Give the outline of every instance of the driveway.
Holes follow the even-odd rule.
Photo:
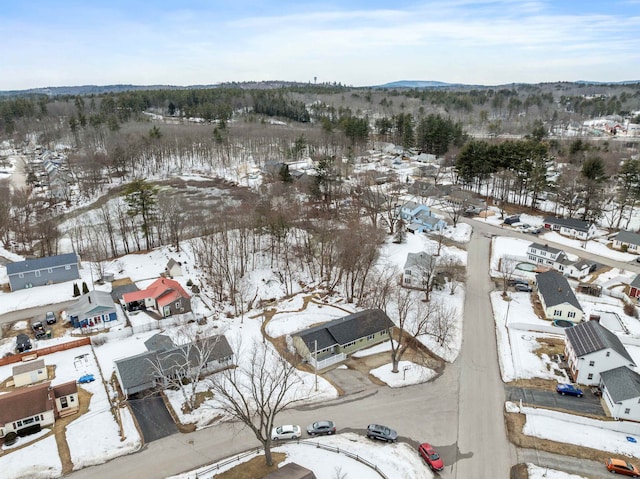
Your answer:
[[[343,391],[345,396],[369,390],[373,390],[378,388],[378,386],[371,382],[367,375],[358,370],[349,368],[336,368],[323,374],[327,379],[337,386]]]
[[[588,390],[584,390],[584,396],[580,398],[569,396],[563,396],[554,391],[539,389],[505,386],[507,399],[516,403],[521,400],[528,405],[539,406],[547,408],[556,408],[563,409],[580,414],[588,414],[597,415],[605,417],[605,413],[599,398]]]
[[[177,428],[171,416],[164,403],[162,397],[157,395],[128,399],[133,413],[140,427],[145,443],[149,443],[178,432]]]

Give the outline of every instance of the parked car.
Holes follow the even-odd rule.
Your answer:
[[[532,288],[527,284],[524,284],[518,283],[514,285],[514,289],[517,291],[522,292],[532,292]]]
[[[32,345],[29,337],[25,334],[22,333],[17,335],[16,340],[16,348],[18,353],[24,352],[32,349]]]
[[[508,281],[508,285],[510,286],[514,286],[518,284],[526,285],[527,286],[529,285],[528,281],[520,279],[512,279]]]
[[[34,335],[36,339],[40,339],[45,338],[47,334],[43,324],[41,321],[33,321],[31,325]]]
[[[558,384],[556,387],[556,391],[563,396],[566,395],[581,397],[583,396],[583,391],[575,386],[571,384]]]
[[[301,430],[300,426],[296,425],[282,425],[272,429],[272,440],[282,440],[300,438],[301,436]]]
[[[398,435],[396,431],[385,426],[376,424],[371,424],[367,426],[366,436],[370,439],[377,439],[388,442],[393,442],[397,441]]]
[[[606,460],[605,464],[609,472],[634,477],[640,477],[640,472],[637,467],[630,463],[619,459],[610,458]]]
[[[528,233],[535,235],[537,235],[541,233],[543,229],[544,228],[538,227],[533,227],[529,229]]]
[[[333,435],[336,431],[336,427],[334,422],[329,420],[320,420],[322,421],[317,421],[307,427],[307,432],[310,436],[321,435]]]
[[[45,317],[46,323],[49,325],[56,323],[57,319],[55,313],[51,311],[47,311],[49,312],[46,312]]]
[[[428,443],[424,443],[419,446],[418,451],[420,455],[430,468],[434,471],[442,471],[444,468],[444,462],[434,448]]]

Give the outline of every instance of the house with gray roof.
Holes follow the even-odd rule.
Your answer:
[[[602,373],[622,366],[636,367],[635,363],[618,337],[595,320],[581,323],[566,329],[565,354],[569,368],[568,372],[576,383],[588,385],[599,385]]]
[[[551,320],[562,319],[577,322],[582,321],[584,317],[584,312],[580,304],[567,280],[563,275],[556,271],[551,270],[536,275],[537,294],[542,304],[543,310],[547,319]]]
[[[595,224],[590,222],[572,218],[563,218],[551,216],[544,217],[544,229],[551,231],[555,231],[564,236],[581,240],[587,240],[593,238],[597,232]]]
[[[437,260],[435,256],[430,255],[424,251],[417,253],[408,253],[403,269],[402,286],[410,288],[426,289],[430,286],[429,283],[433,278]]]
[[[30,259],[6,264],[6,270],[12,292],[13,291],[52,284],[75,280],[80,278],[79,269],[79,256],[75,253],[74,253]]]
[[[628,231],[622,230],[616,234],[613,238],[612,248],[619,250],[625,250],[629,252],[640,253],[640,234]]]
[[[640,296],[640,275],[636,275],[629,285],[630,286],[629,295],[631,298],[635,298],[637,300]]]
[[[94,290],[81,296],[77,302],[67,309],[66,313],[71,325],[75,328],[92,327],[104,324],[117,319],[116,307],[110,293],[102,291]]]
[[[165,378],[182,374],[186,367],[199,367],[204,362],[202,372],[209,374],[227,367],[232,364],[233,353],[229,344],[224,335],[213,336],[199,341],[177,346],[165,335],[157,334],[145,342],[148,351],[115,361],[115,369],[117,380],[124,395],[128,397],[134,394],[159,387],[167,387],[168,383]]]
[[[302,358],[314,364],[316,360],[320,369],[344,360],[349,354],[374,345],[389,339],[389,329],[395,325],[381,309],[370,309],[348,315],[320,325],[306,329],[292,335],[292,341],[295,348]]]
[[[610,370],[604,371],[600,374],[600,388],[602,392],[602,398],[607,407],[609,415],[617,420],[623,420],[640,421],[640,374],[626,366],[621,366]]]
[[[591,263],[580,259],[576,261],[570,260],[563,250],[548,245],[548,244],[532,243],[527,247],[527,256],[530,261],[537,265],[555,270],[568,277],[579,280],[584,279],[590,273]]]

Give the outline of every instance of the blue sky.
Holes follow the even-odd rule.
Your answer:
[[[172,0],[127,1],[121,0],[1,0],[0,5],[0,90],[91,84],[211,84],[219,82],[277,80],[335,82],[357,86],[375,85],[398,80],[429,80],[494,85],[516,82],[640,80],[640,0],[581,1],[473,0],[410,1],[364,0],[344,1]]]

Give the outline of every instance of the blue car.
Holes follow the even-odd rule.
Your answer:
[[[77,382],[82,384],[87,383],[93,382],[95,379],[93,374],[87,374],[80,377]]]
[[[555,387],[557,392],[562,395],[567,395],[579,397],[583,397],[583,391],[580,389],[570,384],[559,384]]]

